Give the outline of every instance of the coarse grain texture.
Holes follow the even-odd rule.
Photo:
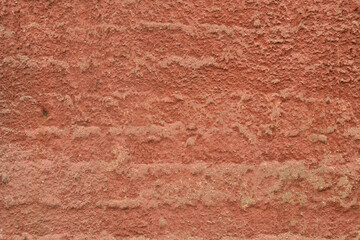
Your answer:
[[[171,0],[16,0],[1,0],[0,8],[0,239],[125,239],[129,240],[176,239],[200,240],[281,239],[360,239],[360,0],[354,0]]]

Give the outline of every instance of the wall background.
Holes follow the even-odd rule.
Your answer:
[[[340,1],[322,0],[304,1],[258,0],[236,1],[158,1],[135,0],[113,1],[18,1],[2,0],[0,4],[0,136],[0,234],[2,239],[195,239],[360,239],[360,205],[360,97],[360,2],[354,0]]]

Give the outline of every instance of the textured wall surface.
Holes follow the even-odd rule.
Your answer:
[[[224,239],[360,239],[360,0],[241,0],[151,0],[67,0],[1,0],[0,9],[0,239]]]

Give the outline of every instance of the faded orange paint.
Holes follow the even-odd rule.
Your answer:
[[[0,4],[0,84],[0,135],[0,239],[310,239],[356,239],[360,237],[359,181],[360,171],[360,51],[360,2],[355,0],[339,1],[314,0],[310,1],[229,1],[190,1],[186,0],[168,1],[129,0],[119,1],[18,1],[2,0]]]

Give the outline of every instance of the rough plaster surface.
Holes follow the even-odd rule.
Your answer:
[[[254,239],[359,239],[360,221],[360,0],[315,0],[311,1],[253,0],[192,1],[188,0],[122,0],[27,1],[1,0],[0,5],[0,214],[0,239],[219,239],[223,240]]]

